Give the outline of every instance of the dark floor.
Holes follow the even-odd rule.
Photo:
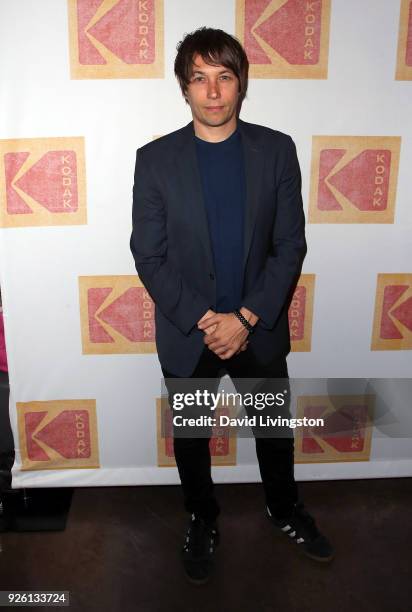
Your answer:
[[[72,611],[168,611],[277,612],[412,612],[412,478],[370,480],[314,482],[300,483],[300,495],[336,548],[336,558],[330,565],[323,565],[304,557],[284,535],[276,532],[263,513],[262,489],[256,484],[217,485],[216,489],[222,508],[220,523],[222,541],[218,551],[215,573],[208,585],[197,587],[186,582],[180,565],[178,551],[182,543],[187,517],[181,510],[181,489],[175,486],[103,488],[79,488],[75,490],[66,530],[61,532],[0,534],[4,552],[0,553],[0,589],[70,590]]]

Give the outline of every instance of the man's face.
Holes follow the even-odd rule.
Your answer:
[[[239,97],[239,81],[235,74],[229,69],[221,65],[216,66],[212,66],[204,62],[200,55],[196,55],[193,62],[191,78],[187,88],[186,98],[191,108],[193,119],[198,121],[203,124],[211,127],[215,127],[223,125],[231,120],[236,113]]]

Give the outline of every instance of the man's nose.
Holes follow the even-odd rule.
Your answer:
[[[209,81],[208,88],[208,97],[214,99],[220,97],[220,92],[218,82],[213,81]]]

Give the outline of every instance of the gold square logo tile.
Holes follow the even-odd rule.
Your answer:
[[[309,223],[393,223],[394,219],[401,137],[357,136],[314,136],[312,148],[311,182],[309,212]]]
[[[323,419],[324,426],[309,426],[296,429],[295,440],[295,463],[315,463],[355,461],[369,461],[370,457],[372,429],[373,424],[374,396],[356,396],[352,395],[332,396],[300,396],[297,400],[297,418],[318,419]]]
[[[86,206],[86,182],[84,144],[84,138],[80,137],[62,138],[49,138],[0,140],[0,157],[1,173],[5,180],[0,182],[0,227],[48,226],[53,225],[78,225],[87,223]]]
[[[249,78],[285,78],[326,79],[328,71],[329,33],[330,21],[330,0],[236,0],[236,35],[245,48],[250,64]]]
[[[412,350],[412,274],[378,274],[377,283],[371,350]]]
[[[288,313],[291,347],[292,352],[311,352],[312,329],[313,311],[315,276],[314,274],[302,274],[295,289]]]
[[[68,0],[70,62],[72,79],[156,78],[164,78],[163,8],[163,0],[90,0]]]
[[[173,431],[172,412],[169,407],[167,398],[156,398],[157,430],[157,440],[158,462],[158,467],[176,467],[173,446]],[[236,465],[236,459],[237,437],[229,434],[229,428],[221,428],[218,426],[212,428],[212,435],[209,442],[209,446],[211,455],[211,462],[213,466],[227,466]],[[218,405],[214,414],[219,421],[219,415],[231,415],[230,408]],[[164,430],[166,435],[162,436],[162,422],[164,425]]]
[[[154,304],[137,275],[124,275],[120,276],[79,276],[80,311],[83,354],[156,353],[155,335]]]
[[[53,400],[47,401],[16,402],[18,421],[18,427],[23,470],[95,468],[99,468],[99,456],[96,411],[96,400]]]

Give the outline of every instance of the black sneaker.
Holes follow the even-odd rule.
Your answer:
[[[213,567],[215,549],[219,542],[219,533],[216,523],[210,524],[205,523],[203,519],[192,514],[192,518],[188,529],[186,535],[185,543],[182,552],[182,559],[185,572],[187,577],[192,583],[199,584],[203,584],[207,582]]]
[[[302,550],[302,552],[312,559],[323,562],[328,562],[332,560],[334,556],[333,548],[328,540],[318,529],[313,518],[304,508],[303,503],[299,502],[295,505],[293,512],[289,518],[282,520],[277,520],[271,513],[267,506],[268,516],[272,523],[291,538]]]

